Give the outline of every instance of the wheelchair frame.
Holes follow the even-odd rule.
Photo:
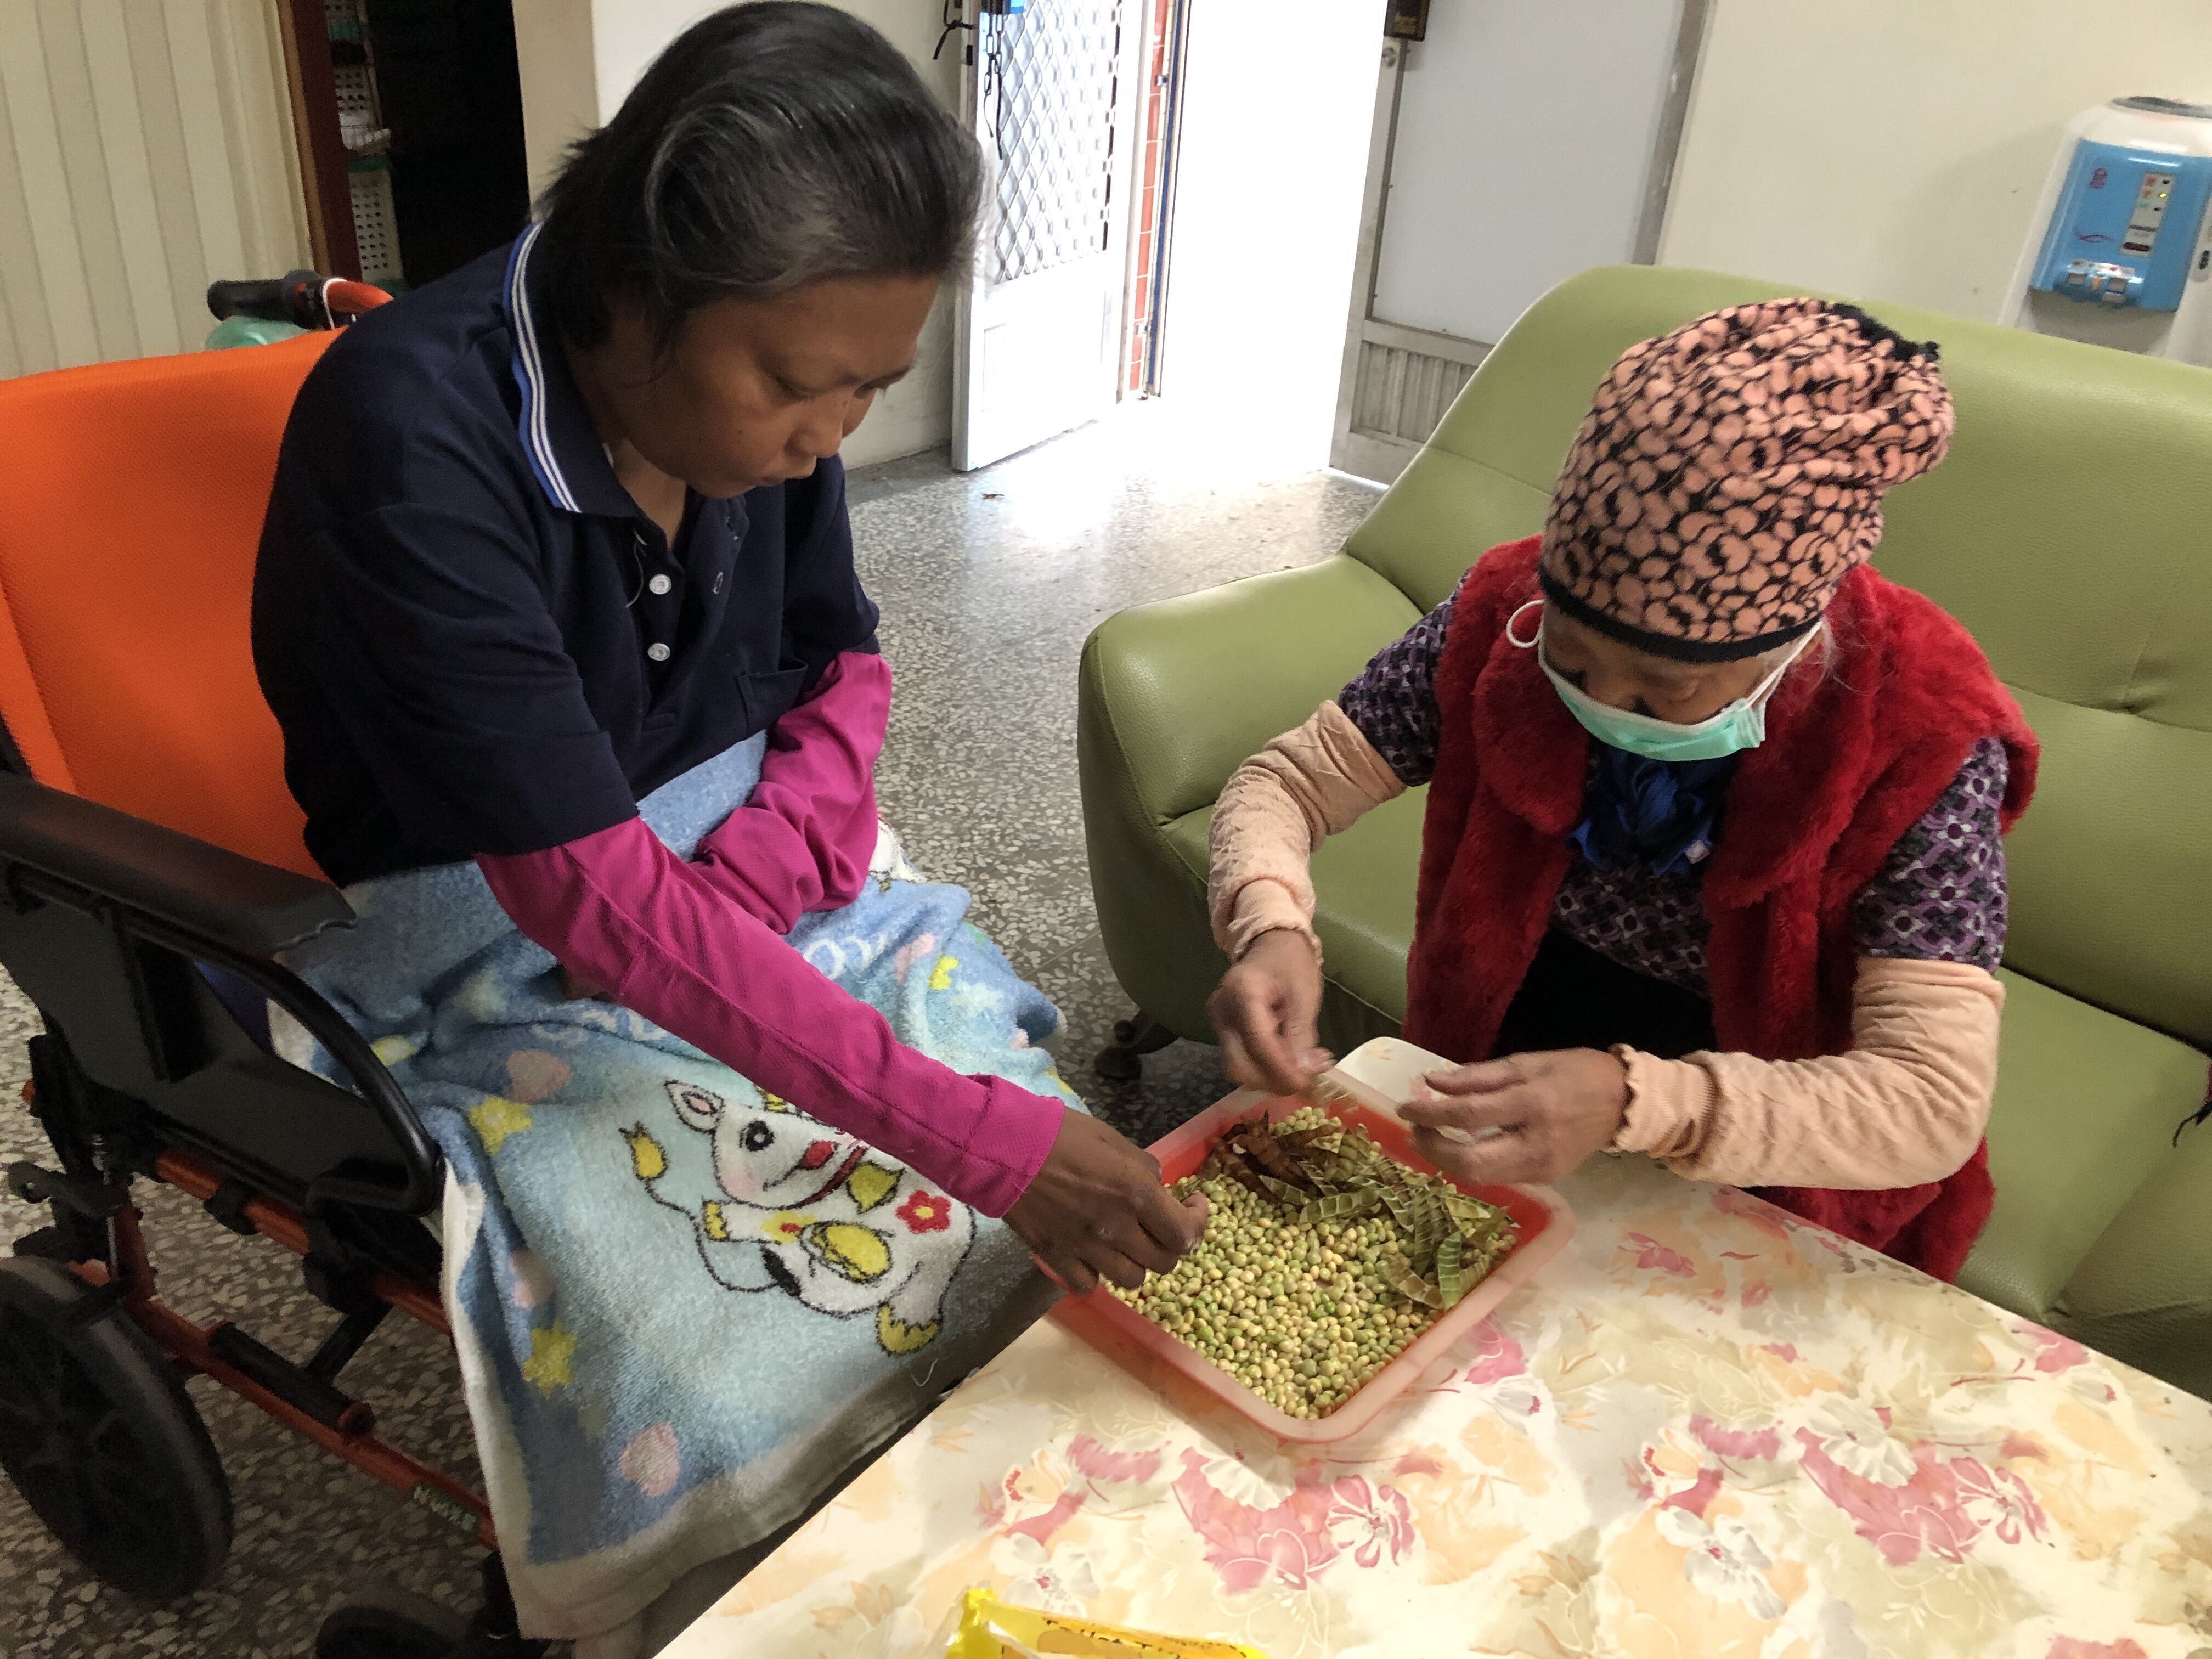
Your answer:
[[[36,782],[3,732],[0,738],[0,960],[43,1015],[47,1033],[31,1041],[33,1077],[24,1093],[60,1168],[17,1162],[5,1174],[15,1195],[49,1206],[52,1223],[15,1242],[15,1253],[65,1267],[85,1293],[49,1322],[64,1339],[103,1320],[129,1321],[179,1375],[202,1374],[473,1537],[486,1547],[487,1608],[460,1647],[392,1650],[535,1654],[542,1645],[519,1638],[484,1497],[377,1435],[374,1407],[341,1389],[343,1370],[394,1308],[450,1339],[439,1289],[440,1245],[420,1222],[442,1190],[442,1159],[412,1108],[367,1042],[278,958],[283,951],[355,917],[338,890]],[[232,1232],[268,1237],[301,1258],[306,1288],[339,1319],[312,1358],[295,1364],[227,1319],[202,1326],[161,1303],[132,1184],[143,1177],[185,1192]],[[201,967],[232,975],[295,1017],[340,1065],[354,1088],[343,1089],[272,1056],[234,1018]],[[222,1488],[221,1542],[196,1577],[203,1583],[220,1567],[228,1540],[228,1486]]]

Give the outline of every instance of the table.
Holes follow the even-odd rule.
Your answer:
[[[1642,1158],[1595,1159],[1561,1188],[1580,1219],[1567,1250],[1355,1441],[1307,1451],[1283,1448],[1187,1389],[1157,1392],[1046,1320],[969,1381],[665,1650],[668,1659],[917,1658],[962,1588],[986,1581],[1012,1600],[1141,1627],[1247,1641],[1278,1659],[1382,1655],[1699,1656],[2016,1656],[2018,1659],[2212,1659],[2212,1406],[1735,1191],[1684,1182]],[[1346,1065],[1388,1094],[1410,1050],[1384,1043]]]

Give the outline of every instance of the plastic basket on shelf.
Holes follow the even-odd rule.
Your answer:
[[[384,154],[390,147],[391,133],[383,124],[374,68],[368,62],[334,64],[333,76],[342,142],[351,156],[357,157]]]
[[[389,161],[380,157],[363,157],[349,162],[348,173],[362,281],[392,292],[404,287],[404,269],[395,210]]]

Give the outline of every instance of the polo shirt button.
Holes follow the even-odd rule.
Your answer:
[[[672,585],[672,578],[664,574],[653,575],[647,585],[649,591],[655,595],[665,595],[671,591]]]
[[[670,658],[672,653],[670,647],[666,643],[655,642],[648,646],[647,654],[651,660],[656,663],[665,663]]]

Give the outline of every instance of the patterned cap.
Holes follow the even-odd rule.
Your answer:
[[[1547,514],[1539,574],[1547,597],[1574,618],[1656,655],[1699,662],[1741,659],[1788,643],[1814,627],[1844,575],[1869,556],[1882,535],[1881,495],[1941,460],[1954,426],[1954,409],[1931,344],[1911,343],[1852,307],[1794,297],[1718,310],[1627,349],[1605,378],[1566,460]]]

